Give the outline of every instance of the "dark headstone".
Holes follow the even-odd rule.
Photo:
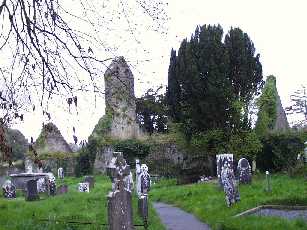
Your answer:
[[[16,198],[16,188],[12,183],[10,180],[7,180],[2,186],[3,194],[4,198],[11,199]]]
[[[85,176],[84,181],[82,182],[87,183],[85,182],[89,183],[90,190],[91,189],[93,189],[95,185],[95,181],[94,176]]]
[[[125,177],[131,176],[130,172],[130,168],[127,164],[121,152],[117,152],[113,154],[117,157],[113,158],[108,166],[107,170],[108,174],[111,178],[112,182],[112,190],[108,196],[108,221],[110,230],[130,230],[134,229],[133,225],[132,208],[132,200],[131,191],[125,188],[126,183],[125,182]]]
[[[238,163],[237,171],[239,179],[239,182],[243,184],[250,184],[251,182],[252,177],[251,174],[251,167],[247,159],[243,158],[241,158]]]
[[[30,201],[39,200],[39,197],[37,189],[37,180],[30,180],[26,182],[26,195],[25,199],[26,201]]]
[[[58,195],[67,193],[68,191],[68,186],[66,185],[62,185],[58,187],[57,192]]]
[[[49,173],[48,179],[49,195],[51,196],[55,196],[56,194],[56,180],[53,174],[51,173]]]

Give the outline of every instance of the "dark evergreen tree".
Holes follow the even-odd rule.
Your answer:
[[[260,55],[255,53],[254,45],[248,35],[238,28],[231,28],[227,35],[225,37],[225,41],[224,41],[229,57],[229,67],[228,74],[232,85],[232,89],[235,97],[236,103],[233,109],[239,110],[240,114],[243,108],[243,117],[236,117],[233,121],[235,128],[240,129],[242,128],[245,129],[249,128],[248,115],[248,106],[252,99],[262,86],[263,85],[262,66],[259,59]]]

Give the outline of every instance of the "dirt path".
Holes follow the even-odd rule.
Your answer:
[[[203,223],[200,221],[194,216],[176,207],[167,204],[161,203],[154,203],[153,205],[157,212],[162,222],[166,227],[167,230],[209,230],[210,228],[207,224]]]

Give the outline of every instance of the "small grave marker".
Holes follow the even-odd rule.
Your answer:
[[[245,158],[241,158],[238,163],[237,171],[239,179],[239,182],[243,184],[250,184],[251,182],[252,177],[251,172],[251,167],[247,159]]]
[[[90,190],[90,186],[88,182],[84,182],[86,183],[79,183],[78,186],[78,191],[81,192],[88,192],[89,194]]]

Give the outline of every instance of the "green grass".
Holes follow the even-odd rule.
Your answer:
[[[95,188],[89,193],[81,193],[77,192],[77,185],[83,178],[65,178],[64,181],[69,187],[69,193],[53,197],[42,196],[40,201],[26,202],[19,192],[19,198],[12,200],[7,200],[3,198],[0,198],[0,229],[11,230],[31,230],[46,229],[50,230],[69,229],[106,229],[108,228],[100,225],[83,225],[79,226],[70,224],[61,223],[61,221],[78,221],[102,223],[107,223],[107,200],[106,196],[111,189],[111,185],[110,181],[107,177],[99,176],[94,177],[96,181]],[[163,230],[164,228],[152,207],[150,205],[149,216],[149,229],[154,230]],[[142,220],[137,216],[137,199],[133,196],[134,216],[134,224],[142,224]],[[50,221],[39,221],[36,219],[50,219]],[[145,229],[142,227],[138,227],[135,229]],[[58,185],[62,183],[58,181]],[[52,220],[60,220],[57,222]],[[35,216],[33,219],[33,212]]]
[[[216,183],[196,184],[191,185],[177,186],[175,180],[164,180],[154,186],[150,194],[152,200],[169,203],[181,208],[193,214],[201,220],[209,224],[214,229],[272,229],[276,230],[283,229],[307,229],[307,222],[300,220],[291,221],[276,217],[264,217],[250,216],[235,218],[233,216],[244,211],[257,206],[265,204],[300,205],[307,205],[307,182],[302,178],[291,178],[285,175],[272,175],[272,193],[267,193],[264,191],[265,181],[263,177],[254,178],[252,185],[241,185],[240,188],[241,201],[230,208],[226,207],[224,192],[218,187]]]

